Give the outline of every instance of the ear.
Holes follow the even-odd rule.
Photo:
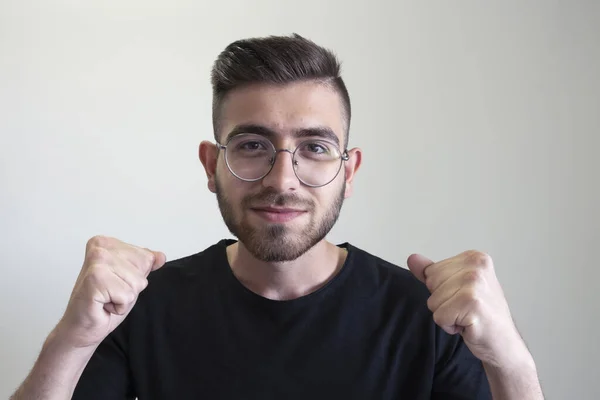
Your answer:
[[[215,144],[208,141],[202,141],[199,146],[199,158],[204,167],[208,180],[207,184],[208,188],[211,192],[216,193],[216,182],[215,184],[218,153],[219,151]]]
[[[353,180],[354,176],[359,169],[361,165],[362,159],[362,152],[360,148],[353,148],[347,152],[350,159],[344,162],[343,167],[345,170],[345,174],[346,186],[345,190],[344,197],[347,198],[351,196],[353,192]]]

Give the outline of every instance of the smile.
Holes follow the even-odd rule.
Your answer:
[[[307,211],[296,209],[288,208],[266,207],[261,207],[259,208],[252,208],[251,210],[262,218],[270,222],[274,222],[281,223],[290,221],[305,213]]]

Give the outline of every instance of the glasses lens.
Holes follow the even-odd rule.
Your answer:
[[[226,152],[226,159],[229,167],[233,173],[242,179],[251,180],[259,179],[269,172],[274,151],[272,143],[262,136],[250,134],[241,134],[232,138],[227,145]]]
[[[337,146],[331,142],[324,140],[310,140],[301,143],[296,150],[294,158],[295,171],[299,179],[308,185],[315,186],[325,185],[335,178],[340,169],[342,160],[340,152]]]

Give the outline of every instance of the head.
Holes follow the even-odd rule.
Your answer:
[[[333,53],[298,35],[288,37],[272,37],[243,40],[232,43],[217,58],[212,71],[213,101],[213,125],[216,144],[206,141],[201,142],[199,153],[207,174],[209,189],[217,195],[218,203],[225,222],[229,229],[254,256],[264,261],[279,262],[295,260],[323,239],[337,221],[344,199],[351,194],[354,174],[360,166],[361,154],[360,149],[347,150],[350,124],[350,100],[344,83],[340,75],[340,65]],[[235,177],[225,160],[233,152],[225,147],[231,138],[244,134],[255,134],[270,140],[276,149],[288,149],[276,153],[268,174],[260,179],[248,181]],[[347,160],[339,160],[339,171],[327,185],[316,187],[306,184],[297,177],[291,154],[305,140],[323,140],[339,149],[341,154],[347,154]]]

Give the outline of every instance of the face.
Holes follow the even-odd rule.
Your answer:
[[[344,200],[351,193],[353,176],[360,164],[360,149],[348,150],[349,160],[343,162],[338,175],[327,186],[311,187],[304,184],[295,176],[291,153],[279,152],[269,173],[261,179],[253,182],[242,181],[232,174],[226,164],[223,150],[218,151],[214,143],[203,142],[200,147],[200,158],[207,172],[209,189],[216,193],[221,213],[228,228],[255,257],[265,262],[282,262],[296,259],[324,238],[336,222]],[[300,82],[282,86],[259,84],[234,90],[228,94],[222,106],[220,141],[224,145],[229,137],[247,133],[259,134],[269,139],[277,149],[289,149],[292,153],[300,142],[309,139],[324,139],[337,145],[342,153],[345,147],[345,120],[341,99],[335,91],[326,85],[315,82]]]

